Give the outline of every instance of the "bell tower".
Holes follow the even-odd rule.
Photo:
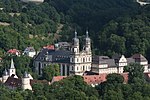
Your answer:
[[[74,54],[78,54],[79,52],[79,39],[77,37],[77,32],[75,30],[75,35],[73,39],[72,44],[71,52]]]
[[[89,38],[89,34],[87,30],[86,32],[85,45],[85,50],[87,54],[91,54],[91,39]]]

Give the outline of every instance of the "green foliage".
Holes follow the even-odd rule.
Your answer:
[[[125,72],[129,72],[129,77],[127,78],[129,78],[128,82],[131,83],[139,83],[140,81],[141,84],[145,81],[143,73],[144,71],[144,67],[137,63],[131,63],[130,65],[125,67],[124,70]]]
[[[60,74],[60,66],[57,64],[53,64],[55,65],[49,65],[43,68],[42,73],[43,71],[42,75],[43,79],[45,79],[49,81],[51,81],[54,76],[59,76]]]

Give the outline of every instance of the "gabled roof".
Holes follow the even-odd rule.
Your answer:
[[[147,61],[147,59],[141,54],[134,54],[131,58],[135,59],[136,62]]]

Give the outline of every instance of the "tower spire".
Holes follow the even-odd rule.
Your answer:
[[[86,30],[86,38],[88,38],[89,37],[88,32],[88,30]]]
[[[77,31],[75,29],[75,38],[77,38]]]
[[[13,63],[13,58],[11,58],[11,65],[10,69],[15,69],[14,62]]]

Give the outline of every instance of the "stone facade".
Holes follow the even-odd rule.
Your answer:
[[[34,61],[34,66],[36,70],[36,72],[40,75],[42,75],[42,69],[46,66],[52,64],[59,64],[60,66],[60,68],[61,76],[78,75],[82,75],[85,73],[83,72],[91,71],[98,74],[105,73],[123,73],[123,71],[124,67],[131,63],[138,63],[144,67],[144,72],[148,72],[148,62],[146,58],[140,54],[136,54],[129,58],[127,58],[123,55],[116,55],[111,58],[110,58],[107,56],[98,56],[96,55],[92,56],[91,49],[91,40],[88,35],[88,30],[86,33],[85,42],[83,48],[84,49],[80,49],[80,41],[77,36],[77,32],[75,32],[75,35],[70,46],[70,48],[65,50],[66,49],[61,50],[57,49],[51,49],[53,50],[45,49],[43,48],[35,58]]]

